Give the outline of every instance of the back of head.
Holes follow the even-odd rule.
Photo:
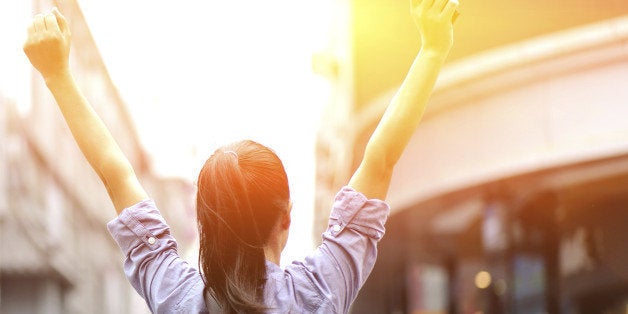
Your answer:
[[[264,311],[263,292],[266,276],[264,248],[280,216],[288,210],[290,198],[287,176],[279,158],[271,149],[252,141],[241,141],[218,149],[206,162],[198,176],[197,215],[200,240],[199,262],[205,283],[205,298],[212,296],[226,312],[256,313]]]

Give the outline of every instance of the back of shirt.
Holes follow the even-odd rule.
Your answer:
[[[336,195],[327,230],[323,235],[323,242],[313,253],[302,261],[295,261],[284,269],[270,262],[266,261],[267,277],[264,299],[271,313],[346,313],[373,268],[377,255],[377,243],[385,233],[384,224],[389,212],[388,204],[380,200],[368,200],[365,196],[349,187],[345,187]],[[144,299],[153,313],[214,313],[216,303],[206,305],[203,296],[204,283],[199,272],[178,256],[176,240],[170,234],[169,228],[152,200],[146,200],[126,209],[108,224],[108,229],[125,255],[124,271],[131,284]]]

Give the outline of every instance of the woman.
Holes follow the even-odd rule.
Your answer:
[[[80,149],[105,186],[118,215],[107,227],[126,256],[124,268],[130,282],[147,303],[151,311],[160,313],[181,312],[187,313],[214,312],[238,313],[289,312],[344,313],[348,310],[375,263],[377,242],[381,239],[389,209],[385,199],[393,169],[419,122],[439,71],[453,43],[453,19],[458,4],[456,0],[413,0],[412,14],[419,28],[422,46],[407,76],[367,144],[362,162],[346,186],[337,194],[322,244],[303,261],[294,262],[283,270],[279,268],[280,256],[288,238],[291,204],[286,173],[277,155],[265,146],[251,141],[243,141],[220,148],[207,160],[198,177],[197,215],[200,240],[199,271],[189,265],[178,256],[176,242],[163,218],[140,184],[130,164],[105,126],[79,90],[69,69],[70,33],[66,20],[58,10],[35,16],[29,28],[24,50],[32,64],[41,74],[54,97]]]

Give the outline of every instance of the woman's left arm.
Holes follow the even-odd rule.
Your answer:
[[[103,122],[80,91],[69,69],[70,31],[66,20],[56,8],[50,13],[36,15],[28,29],[28,36],[23,48],[31,63],[41,74],[54,97],[75,140],[86,159],[104,184],[118,214],[125,208],[147,198],[147,194],[140,184],[130,163]]]

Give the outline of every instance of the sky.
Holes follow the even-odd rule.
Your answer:
[[[329,102],[332,82],[312,72],[312,55],[327,49],[332,29],[333,0],[202,1],[196,0],[163,1],[159,0],[77,0],[83,12],[112,80],[126,103],[139,133],[140,140],[158,174],[168,177],[182,177],[193,183],[205,159],[219,146],[241,139],[253,139],[275,150],[283,162],[289,177],[293,204],[290,236],[281,261],[283,266],[295,259],[302,259],[321,239],[312,236],[316,133],[320,126],[323,109]],[[31,8],[26,2],[3,2],[0,23],[4,45],[0,45],[0,71],[11,75],[0,75],[1,96],[16,100],[20,111],[29,111],[31,67],[22,51],[27,26],[32,17]]]
[[[312,230],[314,196],[315,138],[323,108],[330,91],[329,81],[312,73],[311,55],[325,45],[326,1],[269,0],[265,1],[200,1],[186,0],[174,1],[78,0],[93,36],[114,82],[128,106],[139,133],[140,139],[149,154],[155,170],[163,176],[183,177],[193,182],[205,159],[219,146],[240,139],[253,139],[274,149],[283,161],[288,173],[294,206],[290,238],[282,258],[282,264],[301,258],[311,251],[313,243]]]

